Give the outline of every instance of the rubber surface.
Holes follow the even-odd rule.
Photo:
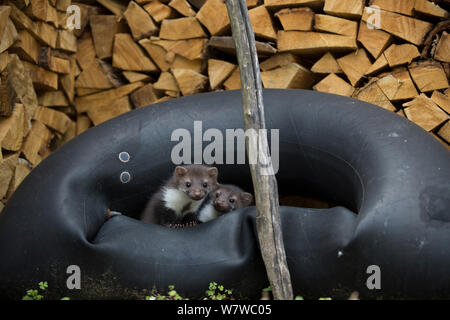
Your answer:
[[[51,295],[78,298],[129,298],[145,294],[145,289],[164,289],[173,284],[179,293],[194,297],[201,296],[212,280],[235,290],[236,296],[259,297],[260,289],[268,285],[256,238],[254,207],[237,211],[191,229],[173,230],[136,221],[148,197],[172,171],[171,150],[178,141],[171,141],[172,130],[183,127],[193,132],[194,120],[202,120],[203,132],[209,128],[230,129],[243,127],[240,91],[201,94],[169,101],[132,111],[87,131],[49,156],[25,179],[8,203],[0,217],[0,297],[19,298],[41,281],[48,281]],[[308,296],[331,296],[358,289],[364,297],[450,297],[450,152],[426,132],[411,122],[383,109],[349,98],[303,90],[264,90],[267,128],[280,129],[280,167],[277,177],[280,191],[293,193],[312,190],[343,206],[326,210],[282,207],[281,214],[286,250],[295,293]],[[251,182],[248,165],[218,165],[220,182],[237,184],[250,190]],[[75,264],[81,269],[81,290],[68,290],[66,268]],[[367,290],[367,268],[375,264],[381,269],[381,290]],[[126,214],[106,220],[107,208]],[[120,152],[127,152],[130,157],[126,163],[119,159]]]

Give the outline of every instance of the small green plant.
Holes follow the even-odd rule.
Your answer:
[[[146,296],[145,299],[146,300],[187,300],[179,295],[177,291],[175,290],[175,286],[171,285],[168,286],[169,291],[168,291],[167,295],[162,295],[156,292],[156,290],[154,290],[150,296]]]
[[[224,285],[219,285],[215,282],[211,282],[209,285],[209,290],[206,290],[206,298],[209,300],[233,300],[232,294],[232,290],[226,289],[222,286]]]
[[[38,284],[41,290],[44,291],[48,288],[48,283],[46,282],[42,282],[42,281]]]
[[[40,294],[39,290],[40,289],[42,292],[43,293],[48,287],[48,283],[46,282],[39,282],[38,286],[39,286],[39,289],[35,289],[31,289],[26,291],[26,295],[24,296],[23,296],[22,300],[41,300],[45,297],[41,294]]]
[[[23,296],[22,300],[43,300],[44,298],[44,293],[48,288],[48,284],[46,281],[42,281],[38,283],[38,285],[39,289],[31,289],[26,291],[26,295],[24,296]],[[70,300],[70,298],[68,297],[64,297],[59,300]]]

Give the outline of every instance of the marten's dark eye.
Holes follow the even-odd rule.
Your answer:
[[[188,189],[191,185],[191,183],[190,182],[186,182],[186,186]]]
[[[218,193],[216,193],[216,198],[218,198],[220,194]]]
[[[209,185],[207,183],[203,183],[203,187],[205,188]]]
[[[234,203],[235,201],[235,200],[231,198],[232,199],[229,199],[230,204],[231,203]]]

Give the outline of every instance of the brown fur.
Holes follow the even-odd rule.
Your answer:
[[[172,176],[151,198],[141,216],[141,220],[150,223],[158,224],[166,226],[181,223],[182,218],[192,212],[192,204],[205,198],[211,190],[217,186],[217,179],[218,173],[217,168],[201,165],[187,165],[185,166],[177,166],[174,171]],[[164,199],[165,189],[174,189],[182,192],[188,196],[192,201],[185,204],[177,215],[171,207],[171,204],[165,203]]]

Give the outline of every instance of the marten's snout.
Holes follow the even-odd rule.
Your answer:
[[[205,193],[203,191],[199,189],[194,189],[196,190],[191,190],[189,193],[190,197],[194,200],[200,200],[204,197]]]
[[[214,201],[214,205],[215,209],[219,211],[220,212],[225,213],[231,210],[231,208],[228,202],[228,201],[225,200],[227,199],[219,198]]]

